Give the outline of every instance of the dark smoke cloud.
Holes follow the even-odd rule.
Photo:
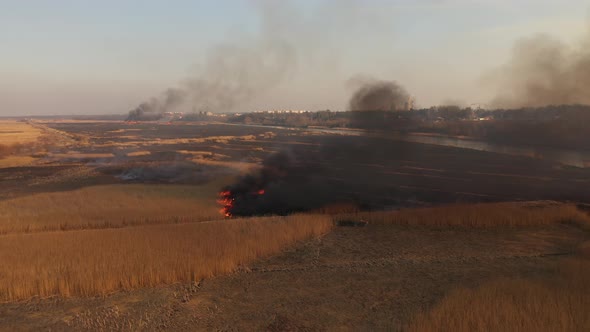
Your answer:
[[[219,203],[228,202],[232,203],[225,206],[227,215],[240,216],[275,214],[287,214],[300,211],[307,211],[321,208],[333,203],[357,204],[355,197],[346,192],[340,185],[331,178],[333,171],[326,167],[323,153],[316,154],[310,151],[300,150],[290,150],[276,153],[265,159],[260,169],[243,176],[235,183],[222,189],[222,199]]]
[[[362,42],[355,43],[355,48],[366,48],[381,44],[384,34],[392,33],[391,7],[380,5],[369,5],[363,0],[318,0],[311,4],[302,6],[300,1],[290,0],[250,0],[250,4],[259,16],[259,27],[254,36],[234,33],[225,43],[220,43],[207,52],[204,62],[199,62],[199,71],[173,88],[165,90],[162,94],[146,101],[130,112],[129,120],[156,119],[165,111],[199,111],[224,112],[242,110],[241,106],[269,107],[266,103],[257,100],[289,78],[291,87],[310,89],[316,94],[317,84],[309,84],[310,80],[324,80],[335,86],[341,82],[338,52],[343,47],[350,47],[349,40],[362,38]],[[296,75],[304,72],[306,77]],[[288,108],[294,105],[280,105]],[[270,100],[276,97],[268,96]]]
[[[590,44],[585,41],[573,46],[569,46],[558,40],[546,35],[536,35],[536,36],[519,40],[514,46],[511,59],[498,70],[491,75],[493,83],[499,86],[499,93],[492,102],[493,106],[502,108],[539,107],[551,105],[574,104],[590,104],[590,96],[588,92],[590,88]]]
[[[148,101],[142,103],[135,109],[130,111],[128,116],[127,121],[153,121],[161,119],[163,117],[163,113],[166,108],[162,106],[161,102],[157,98],[153,98]]]
[[[287,214],[295,212],[320,210],[337,206],[349,209],[384,209],[396,206],[409,197],[416,198],[414,193],[403,193],[391,186],[391,182],[386,179],[380,171],[398,164],[398,160],[403,160],[413,153],[405,143],[398,143],[378,137],[364,136],[316,136],[303,140],[309,144],[298,144],[290,146],[288,150],[284,150],[270,155],[263,161],[262,167],[240,177],[231,185],[220,189],[221,193],[219,203],[228,208],[229,215],[238,216],[277,214]],[[413,180],[409,178],[404,178],[404,184],[411,185]],[[370,169],[370,165],[379,165],[377,169]],[[295,140],[301,142],[302,136]]]
[[[349,81],[349,84],[357,87],[349,102],[349,109],[355,111],[379,111],[402,110],[406,110],[410,108],[410,95],[401,85],[394,81],[386,81],[369,78],[355,77]]]
[[[290,151],[283,151],[272,155],[265,159],[261,168],[257,171],[243,176],[234,184],[223,189],[225,197],[233,203],[225,208],[229,215],[239,216],[248,215],[279,214],[284,214],[295,211],[311,209],[315,203],[325,201],[316,199],[317,193],[303,194],[295,184],[301,185],[308,182],[316,173],[312,166],[304,160],[296,158],[294,153]],[[293,181],[294,177],[300,178],[302,181]]]

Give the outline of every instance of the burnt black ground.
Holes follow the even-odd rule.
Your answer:
[[[212,153],[226,163],[241,162],[256,164],[278,152],[288,152],[301,166],[289,174],[279,183],[270,188],[266,199],[277,193],[290,199],[291,193],[313,197],[317,206],[332,201],[352,201],[369,208],[379,208],[403,205],[457,202],[529,200],[547,199],[590,203],[590,169],[576,168],[531,158],[440,146],[398,141],[381,136],[351,136],[283,129],[224,125],[220,124],[177,124],[169,125],[151,124],[129,125],[122,123],[49,123],[48,126],[77,135],[86,135],[88,143],[78,148],[83,153],[116,153],[120,151],[150,151],[151,155],[109,160],[86,161],[71,166],[90,168],[99,171],[80,183],[123,182],[112,171],[123,173],[126,168],[137,167],[140,163],[152,164],[160,161],[183,163],[189,157],[178,150]],[[23,186],[34,192],[53,190],[51,185],[28,185],[41,176],[49,176],[66,166],[48,164],[46,170],[43,165],[34,168],[6,170],[0,172],[3,191],[22,191]],[[198,141],[204,138],[213,140]]]

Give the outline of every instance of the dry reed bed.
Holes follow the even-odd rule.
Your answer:
[[[574,204],[569,204],[553,202],[508,202],[504,203],[458,204],[436,207],[413,209],[404,209],[396,211],[372,212],[364,212],[336,215],[335,221],[346,220],[358,220],[362,219],[370,223],[375,224],[416,225],[423,226],[448,227],[489,227],[506,226],[510,227],[550,225],[556,223],[573,223],[586,227],[590,227],[590,216],[577,208]]]
[[[0,167],[10,167],[19,165],[19,161],[24,161],[15,159],[15,156],[21,154],[30,153],[33,151],[42,132],[41,130],[26,123],[14,121],[0,121],[0,161]],[[12,161],[7,159],[12,157]]]
[[[0,158],[3,158],[17,153],[24,149],[24,145],[19,143],[15,143],[11,144],[0,144]]]
[[[576,255],[561,262],[552,276],[538,279],[509,279],[505,278],[491,281],[474,289],[464,288],[454,290],[430,311],[416,316],[408,326],[407,331],[425,332],[439,331],[590,331],[590,241],[584,241],[578,248]]]
[[[0,234],[84,229],[113,228],[146,224],[161,224],[219,219],[220,215],[215,200],[217,187],[205,186],[139,185],[115,185],[91,187],[65,192],[43,193],[8,200],[0,202]]]
[[[34,127],[27,123],[14,121],[0,121],[0,143],[7,146],[22,144],[35,143],[43,132],[41,129]]]
[[[155,226],[100,230],[8,235],[0,237],[0,300],[7,301],[26,299],[35,296],[88,296],[129,289],[181,282],[188,282],[231,272],[257,258],[278,253],[284,248],[298,241],[322,235],[331,229],[333,221],[327,216],[296,215],[288,217],[267,217],[205,223]]]
[[[590,331],[590,259],[586,258],[570,259],[562,264],[561,269],[554,278],[534,280],[526,279],[503,279],[490,282],[474,289],[460,289],[453,292],[445,298],[430,312],[417,316],[407,330],[424,332],[429,331]]]

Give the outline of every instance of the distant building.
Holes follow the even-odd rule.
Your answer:
[[[276,109],[272,110],[257,110],[252,113],[261,113],[280,114],[290,113],[299,114],[308,113],[308,111],[306,110],[300,110],[282,109]]]
[[[164,112],[163,115],[162,120],[165,121],[172,121],[179,120],[183,119],[184,115],[184,113],[182,112]]]

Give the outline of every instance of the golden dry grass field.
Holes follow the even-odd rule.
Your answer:
[[[8,302],[0,306],[0,330],[25,322],[32,329],[51,326],[57,329],[119,329],[124,322],[129,327],[123,330],[150,329],[163,324],[167,330],[205,330],[230,328],[283,330],[294,329],[318,330],[348,326],[353,329],[430,331],[442,325],[454,330],[483,330],[491,326],[509,329],[514,326],[539,327],[539,320],[529,320],[530,315],[544,314],[547,326],[574,330],[584,324],[587,261],[575,257],[587,251],[589,234],[583,227],[589,222],[587,216],[572,205],[549,202],[480,204],[475,210],[459,205],[366,214],[360,213],[334,216],[314,215],[236,219],[215,222],[137,226],[113,229],[92,229],[0,235],[0,299]],[[175,188],[146,187],[141,190],[146,197],[162,195],[184,199],[186,192]],[[334,221],[357,218],[370,221],[367,227],[339,227],[332,232]],[[198,282],[199,286],[188,291],[182,286],[169,286],[151,291],[146,289],[161,285]],[[452,317],[450,312],[466,312],[466,322]],[[500,305],[500,323],[490,311]],[[442,210],[449,217],[435,222]],[[114,192],[111,187],[91,189],[99,191]],[[71,300],[42,299],[54,295]],[[133,194],[138,189],[131,185],[127,193]],[[34,304],[34,310],[28,311],[21,308]],[[506,208],[504,213],[488,214]],[[94,295],[107,296],[98,300]],[[33,297],[41,298],[18,302]]]
[[[11,121],[0,121],[0,168],[7,167],[15,167],[32,163],[36,159],[28,155],[23,153],[23,151],[37,143],[43,132],[40,129],[23,122]]]
[[[346,214],[340,214],[335,217],[337,221],[352,220],[362,220],[376,224],[389,224],[415,226],[447,227],[485,228],[508,227],[539,226],[560,223],[574,223],[586,228],[590,228],[590,217],[585,213],[579,210],[575,205],[548,201],[541,201],[537,202],[517,202],[495,203],[465,204],[458,204],[418,209],[404,209],[397,211],[367,212],[361,212]]]
[[[219,212],[207,198],[211,196],[211,188],[194,186],[129,185],[125,186],[114,185],[84,188],[76,191],[39,194],[0,202],[1,214],[0,230],[5,234],[16,233],[2,237],[3,274],[12,276],[6,283],[16,287],[15,280],[28,286],[2,292],[4,299],[18,299],[36,295],[45,296],[54,294],[69,295],[73,294],[86,295],[111,291],[119,286],[126,288],[152,286],[161,282],[169,283],[177,279],[187,281],[186,270],[190,264],[188,256],[186,267],[179,263],[157,267],[158,256],[140,254],[150,242],[157,249],[177,254],[184,250],[172,247],[187,240],[182,233],[200,232],[208,234],[205,238],[195,237],[195,242],[219,241],[215,248],[220,253],[226,252],[235,245],[234,241],[218,238],[222,233],[221,229],[235,229],[236,225],[258,225],[259,219],[201,224],[188,224],[199,221],[219,219]],[[369,224],[476,228],[531,227],[565,223],[588,226],[590,218],[574,206],[552,202],[528,202],[524,203],[494,203],[463,206],[459,205],[388,212],[360,213],[334,216],[334,220],[367,220]],[[156,277],[145,281],[141,275],[148,272],[129,270],[105,281],[100,271],[112,272],[118,269],[113,266],[131,266],[133,258],[144,263],[150,257],[155,260],[149,272]],[[296,216],[293,224],[302,227],[320,227],[319,234],[326,231],[332,223],[332,217]],[[72,282],[65,277],[84,272],[87,284],[81,286],[82,278]],[[145,224],[170,224],[183,223],[187,225],[167,225],[146,227],[130,227]],[[269,238],[260,244],[260,252],[268,252],[264,248],[272,238],[268,233]],[[129,230],[96,230],[100,228],[116,228],[130,226]],[[121,262],[108,260],[116,256],[116,252],[126,253],[120,256]],[[155,235],[170,232],[161,243]],[[25,271],[28,265],[33,274],[20,273],[15,271]],[[44,271],[49,267],[64,267],[59,269]],[[213,260],[222,260],[222,256],[216,255]],[[39,263],[49,263],[46,267],[38,266]],[[188,244],[182,244],[182,248],[189,250]],[[293,227],[290,223],[282,222],[284,226]],[[21,234],[40,231],[40,234]],[[132,256],[125,258],[125,254],[132,252]],[[51,253],[49,258],[40,253]],[[166,243],[170,243],[170,249],[165,249]],[[82,261],[90,265],[83,268]],[[172,277],[160,277],[161,273]],[[68,261],[77,261],[73,266]],[[215,231],[207,231],[214,226]]]
[[[182,223],[218,219],[220,215],[215,201],[217,190],[221,185],[218,180],[206,185],[158,185],[138,184],[93,186],[71,191],[41,193],[0,201],[0,234],[62,230],[124,227],[133,225],[150,224]]]
[[[286,132],[267,138],[266,128],[256,129],[201,125],[159,126],[147,123],[138,128],[122,124],[73,123],[56,126],[10,122],[0,132],[0,137],[22,144],[48,137],[50,144],[41,146],[46,155],[38,158],[30,151],[0,159],[0,165],[23,166],[0,170],[1,191],[0,202],[0,330],[271,330],[406,330],[419,331],[450,330],[585,330],[588,293],[588,264],[590,217],[568,198],[583,192],[587,177],[584,169],[549,167],[530,168],[527,160],[513,166],[510,158],[412,144],[412,153],[387,165],[363,145],[355,152],[321,148],[322,138]],[[259,164],[269,154],[286,147],[299,146],[328,155],[317,162],[334,172],[335,179],[354,182],[351,190],[371,192],[381,208],[392,207],[406,194],[425,203],[444,203],[452,191],[459,196],[520,201],[497,203],[453,204],[385,211],[360,212],[359,205],[334,203],[301,215],[221,219],[216,201],[219,190]],[[366,227],[337,227],[340,221],[368,221]],[[355,138],[337,137],[332,147],[348,146]],[[393,187],[381,190],[366,188],[373,181]],[[168,171],[192,176],[162,178]],[[456,159],[457,155],[473,163],[464,165]],[[341,168],[352,160],[358,168]],[[512,170],[509,177],[494,169]],[[531,169],[539,173],[528,178]],[[477,176],[464,178],[476,170]]]
[[[273,217],[191,224],[150,226],[121,229],[64,232],[52,232],[24,235],[7,235],[0,239],[0,299],[4,301],[20,300],[35,296],[47,297],[52,295],[69,296],[88,296],[141,287],[150,287],[178,282],[190,282],[217,275],[231,272],[255,259],[277,253],[284,248],[296,242],[325,234],[332,226],[331,218],[324,216],[307,216],[300,215],[289,217]]]
[[[408,327],[409,331],[542,331],[590,331],[590,256],[581,258],[569,259],[561,263],[557,273],[551,278],[502,278],[490,281],[476,288],[461,288],[452,292],[429,312],[417,316]]]
[[[7,145],[18,144],[16,143],[25,144],[32,143],[36,142],[39,137],[43,132],[39,129],[34,127],[25,122],[9,121],[0,121],[0,144]]]

